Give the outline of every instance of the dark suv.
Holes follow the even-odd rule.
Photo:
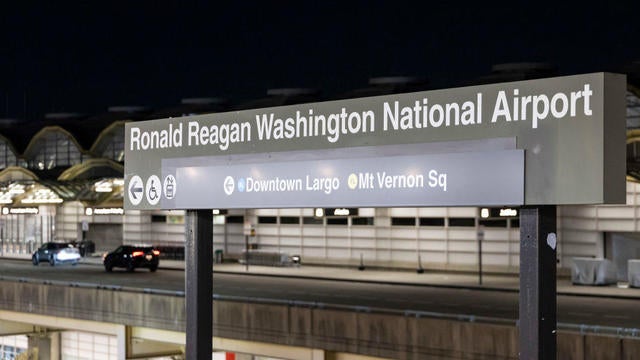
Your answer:
[[[106,271],[111,272],[114,267],[121,267],[126,269],[131,272],[139,267],[146,268],[153,272],[157,270],[159,263],[159,256],[160,252],[152,246],[123,245],[104,255],[103,256],[103,263]]]

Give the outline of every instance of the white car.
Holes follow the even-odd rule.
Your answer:
[[[81,256],[79,249],[68,243],[46,242],[32,254],[32,261],[34,265],[38,265],[40,262],[47,261],[52,266],[64,263],[70,263],[75,266],[80,260]]]

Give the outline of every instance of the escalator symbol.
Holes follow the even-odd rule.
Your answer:
[[[164,190],[164,194],[167,199],[172,199],[175,197],[176,189],[176,180],[174,176],[170,174],[165,177],[164,182],[163,188]]]

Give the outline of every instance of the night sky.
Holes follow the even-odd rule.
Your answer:
[[[316,2],[258,1],[203,2],[197,1],[164,2],[156,1],[72,1],[50,2],[21,1],[0,4],[0,118],[39,119],[47,112],[75,112],[94,114],[106,111],[107,107],[133,105],[161,108],[177,105],[184,97],[220,97],[238,103],[265,96],[267,88],[302,87],[319,89],[326,97],[365,86],[371,77],[404,75],[428,79],[433,88],[452,87],[489,73],[493,64],[513,62],[544,62],[556,66],[560,75],[600,71],[617,71],[626,64],[640,60],[640,6],[608,1],[595,8],[584,2],[569,5],[559,1],[552,5],[540,1],[527,6],[518,2],[490,6],[485,2],[479,2],[327,1]]]

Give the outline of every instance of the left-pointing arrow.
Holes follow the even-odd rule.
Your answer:
[[[143,191],[141,184],[135,184],[133,181],[130,186],[130,193],[132,198],[137,200],[138,198],[137,194],[140,194],[140,197]]]
[[[142,180],[139,176],[135,175],[131,179],[129,183],[129,199],[132,205],[136,206],[140,204],[144,196],[143,195],[144,189]]]

